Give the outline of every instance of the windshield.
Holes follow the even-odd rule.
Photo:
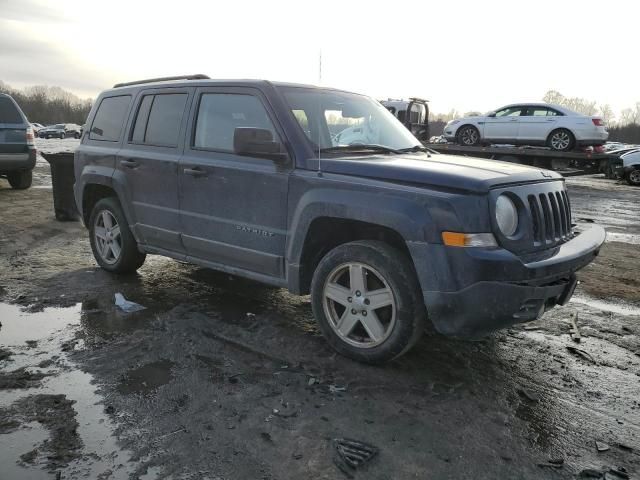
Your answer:
[[[330,150],[334,153],[342,151],[340,147],[345,147],[344,151],[353,151],[357,145],[378,147],[377,152],[382,149],[397,150],[409,149],[422,145],[386,108],[376,101],[366,96],[337,91],[294,87],[281,87],[290,109],[311,143],[314,150]]]

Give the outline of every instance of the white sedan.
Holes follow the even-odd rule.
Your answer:
[[[607,139],[608,134],[602,118],[598,116],[586,116],[557,105],[542,103],[508,105],[483,116],[469,117],[453,120],[446,124],[443,136],[448,140],[467,146],[487,144],[545,145],[556,151],[568,151],[577,146],[602,145]]]

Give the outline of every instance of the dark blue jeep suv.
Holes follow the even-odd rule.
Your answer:
[[[420,337],[428,320],[443,334],[473,336],[516,323],[534,320],[550,307],[568,302],[576,285],[575,273],[594,259],[606,235],[598,225],[578,233],[572,223],[570,204],[563,178],[554,172],[507,163],[431,153],[381,104],[367,96],[332,89],[262,81],[211,80],[201,75],[120,84],[101,94],[94,105],[75,158],[77,204],[90,233],[91,246],[98,263],[109,272],[132,272],[143,264],[146,254],[159,254],[279,286],[298,294],[311,294],[313,312],[329,343],[339,352],[357,360],[375,363],[390,360],[406,352]],[[349,127],[349,144],[341,143],[339,133]]]

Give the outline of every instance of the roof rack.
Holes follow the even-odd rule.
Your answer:
[[[192,74],[194,75],[173,76],[148,79],[129,82],[115,84],[113,88],[118,88],[128,86],[150,83],[156,82],[176,80],[197,80],[210,79],[210,77],[206,75],[202,74]]]

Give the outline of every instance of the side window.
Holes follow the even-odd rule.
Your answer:
[[[11,99],[6,97],[0,97],[0,123],[15,124],[22,124],[24,121],[22,117]]]
[[[522,108],[522,107],[517,106],[519,107],[509,107],[504,109],[497,112],[496,113],[496,117],[513,116],[520,116]]]
[[[175,147],[177,146],[179,131],[188,95],[184,93],[182,94],[161,94],[155,95],[150,110],[144,138],[144,143],[154,145]]]
[[[120,136],[131,99],[130,95],[110,97],[103,98],[99,106],[90,129],[89,138],[93,140],[109,141],[114,142],[118,141]]]
[[[528,117],[529,116],[548,116],[549,114],[549,110],[543,107],[533,107],[529,109]]]
[[[234,130],[238,127],[250,127],[270,130],[275,140],[277,136],[274,127],[261,101],[253,95],[239,94],[214,94],[206,93],[201,96],[196,123],[193,147],[203,149],[233,151]]]

